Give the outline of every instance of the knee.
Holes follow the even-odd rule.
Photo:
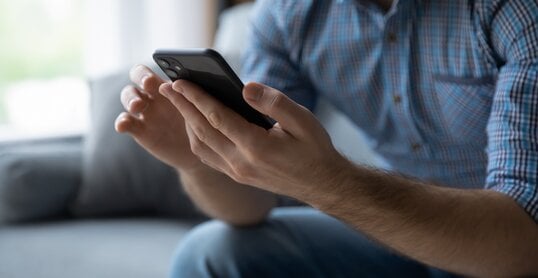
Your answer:
[[[181,241],[172,261],[171,277],[232,277],[243,276],[240,264],[244,264],[246,258],[252,258],[252,253],[255,250],[261,251],[253,245],[265,242],[258,237],[263,236],[260,230],[264,228],[257,227],[255,228],[236,228],[219,221],[210,221],[196,227],[185,236]]]

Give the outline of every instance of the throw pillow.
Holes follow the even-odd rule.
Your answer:
[[[123,87],[129,83],[128,69],[118,74],[95,80],[91,84],[91,122],[90,129],[85,139],[83,152],[82,183],[72,209],[73,215],[91,217],[129,215],[150,213],[165,216],[189,218],[202,215],[193,206],[190,200],[182,190],[175,170],[161,162],[148,153],[133,140],[129,135],[116,133],[114,126],[115,119],[123,109],[120,100],[120,93]]]
[[[0,151],[0,223],[27,221],[61,216],[66,214],[68,204],[75,194],[80,182],[81,152],[80,138],[60,138],[62,139],[41,140],[34,142],[26,142],[3,145]]]

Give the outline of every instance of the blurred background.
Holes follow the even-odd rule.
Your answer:
[[[86,80],[128,68],[134,64],[149,60],[155,48],[210,47],[217,23],[218,11],[236,1],[202,0],[9,0],[1,0],[0,5],[0,140],[53,136],[84,133],[88,125],[89,91]]]
[[[20,278],[33,277],[76,277],[83,278],[106,277],[166,277],[174,250],[186,233],[198,223],[207,219],[193,204],[178,184],[177,172],[150,155],[129,136],[115,132],[113,125],[115,118],[123,110],[120,100],[120,90],[128,83],[128,69],[139,62],[152,65],[151,54],[158,48],[213,47],[221,53],[236,72],[240,72],[240,57],[246,43],[253,3],[242,3],[252,1],[208,0],[0,0],[0,277]],[[364,142],[363,136],[346,117],[327,102],[320,99],[314,112],[330,134],[337,149],[358,163],[377,165],[381,164]],[[295,201],[283,198],[280,204],[297,205]]]
[[[137,63],[153,64],[151,55],[158,48],[215,47],[234,65],[238,65],[252,4],[247,1],[205,0],[0,0],[0,277],[18,278],[35,277],[76,277],[83,278],[106,277],[166,277],[174,250],[181,239],[193,226],[206,219],[194,206],[179,185],[176,171],[150,155],[129,136],[115,132],[113,121],[123,109],[120,103],[120,91],[128,83],[128,70]]]

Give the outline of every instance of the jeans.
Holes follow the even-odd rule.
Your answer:
[[[207,222],[196,227],[182,240],[173,259],[170,277],[332,277],[456,277],[455,275],[422,264],[394,253],[380,246],[338,220],[311,208],[279,208],[274,210],[266,222],[255,227],[237,228],[215,220]]]

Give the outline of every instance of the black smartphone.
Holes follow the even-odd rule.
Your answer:
[[[266,129],[270,129],[273,125],[272,121],[266,116],[257,111],[247,104],[242,96],[242,92],[244,85],[225,60],[217,51],[210,49],[183,49],[181,50],[156,50],[153,55],[153,59],[165,74],[173,81],[180,79],[188,80],[200,86],[208,93],[252,123],[256,124]]]

